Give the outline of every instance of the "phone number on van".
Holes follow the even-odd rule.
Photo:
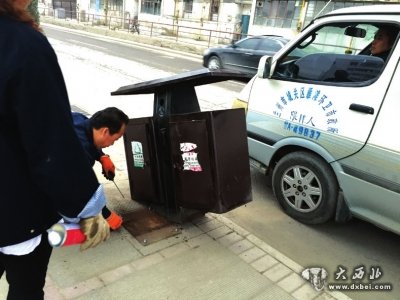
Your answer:
[[[315,130],[288,122],[289,121],[285,121],[284,124],[284,129],[292,132],[299,135],[313,139],[318,140],[321,134],[320,131]]]

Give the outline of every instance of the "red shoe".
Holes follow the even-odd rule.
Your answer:
[[[111,211],[111,214],[106,220],[112,230],[116,230],[120,228],[123,222],[122,217],[118,215],[113,211]]]

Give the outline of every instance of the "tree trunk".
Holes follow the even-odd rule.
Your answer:
[[[105,25],[109,24],[108,23],[108,10],[109,0],[105,0],[104,3],[104,9],[105,21]]]

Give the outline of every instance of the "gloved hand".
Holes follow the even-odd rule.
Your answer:
[[[102,172],[106,179],[111,180],[113,180],[115,176],[115,166],[109,156],[110,155],[104,155],[100,157],[100,163],[101,161],[103,171]]]
[[[102,242],[107,240],[110,235],[110,227],[106,221],[101,214],[96,215],[96,216],[83,219],[79,222],[82,231],[86,237],[86,241],[81,244],[80,249],[82,251],[86,250],[86,249],[95,247]]]

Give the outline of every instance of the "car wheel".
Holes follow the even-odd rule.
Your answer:
[[[208,69],[211,70],[217,70],[221,68],[221,63],[220,59],[216,56],[211,56],[208,61],[207,66]]]
[[[335,211],[338,192],[338,184],[335,176],[329,165],[320,157],[312,153],[300,151],[291,153],[285,156],[279,161],[274,169],[272,179],[273,190],[275,195],[281,206],[288,215],[303,223],[310,224],[318,224],[323,223],[331,219]]]

